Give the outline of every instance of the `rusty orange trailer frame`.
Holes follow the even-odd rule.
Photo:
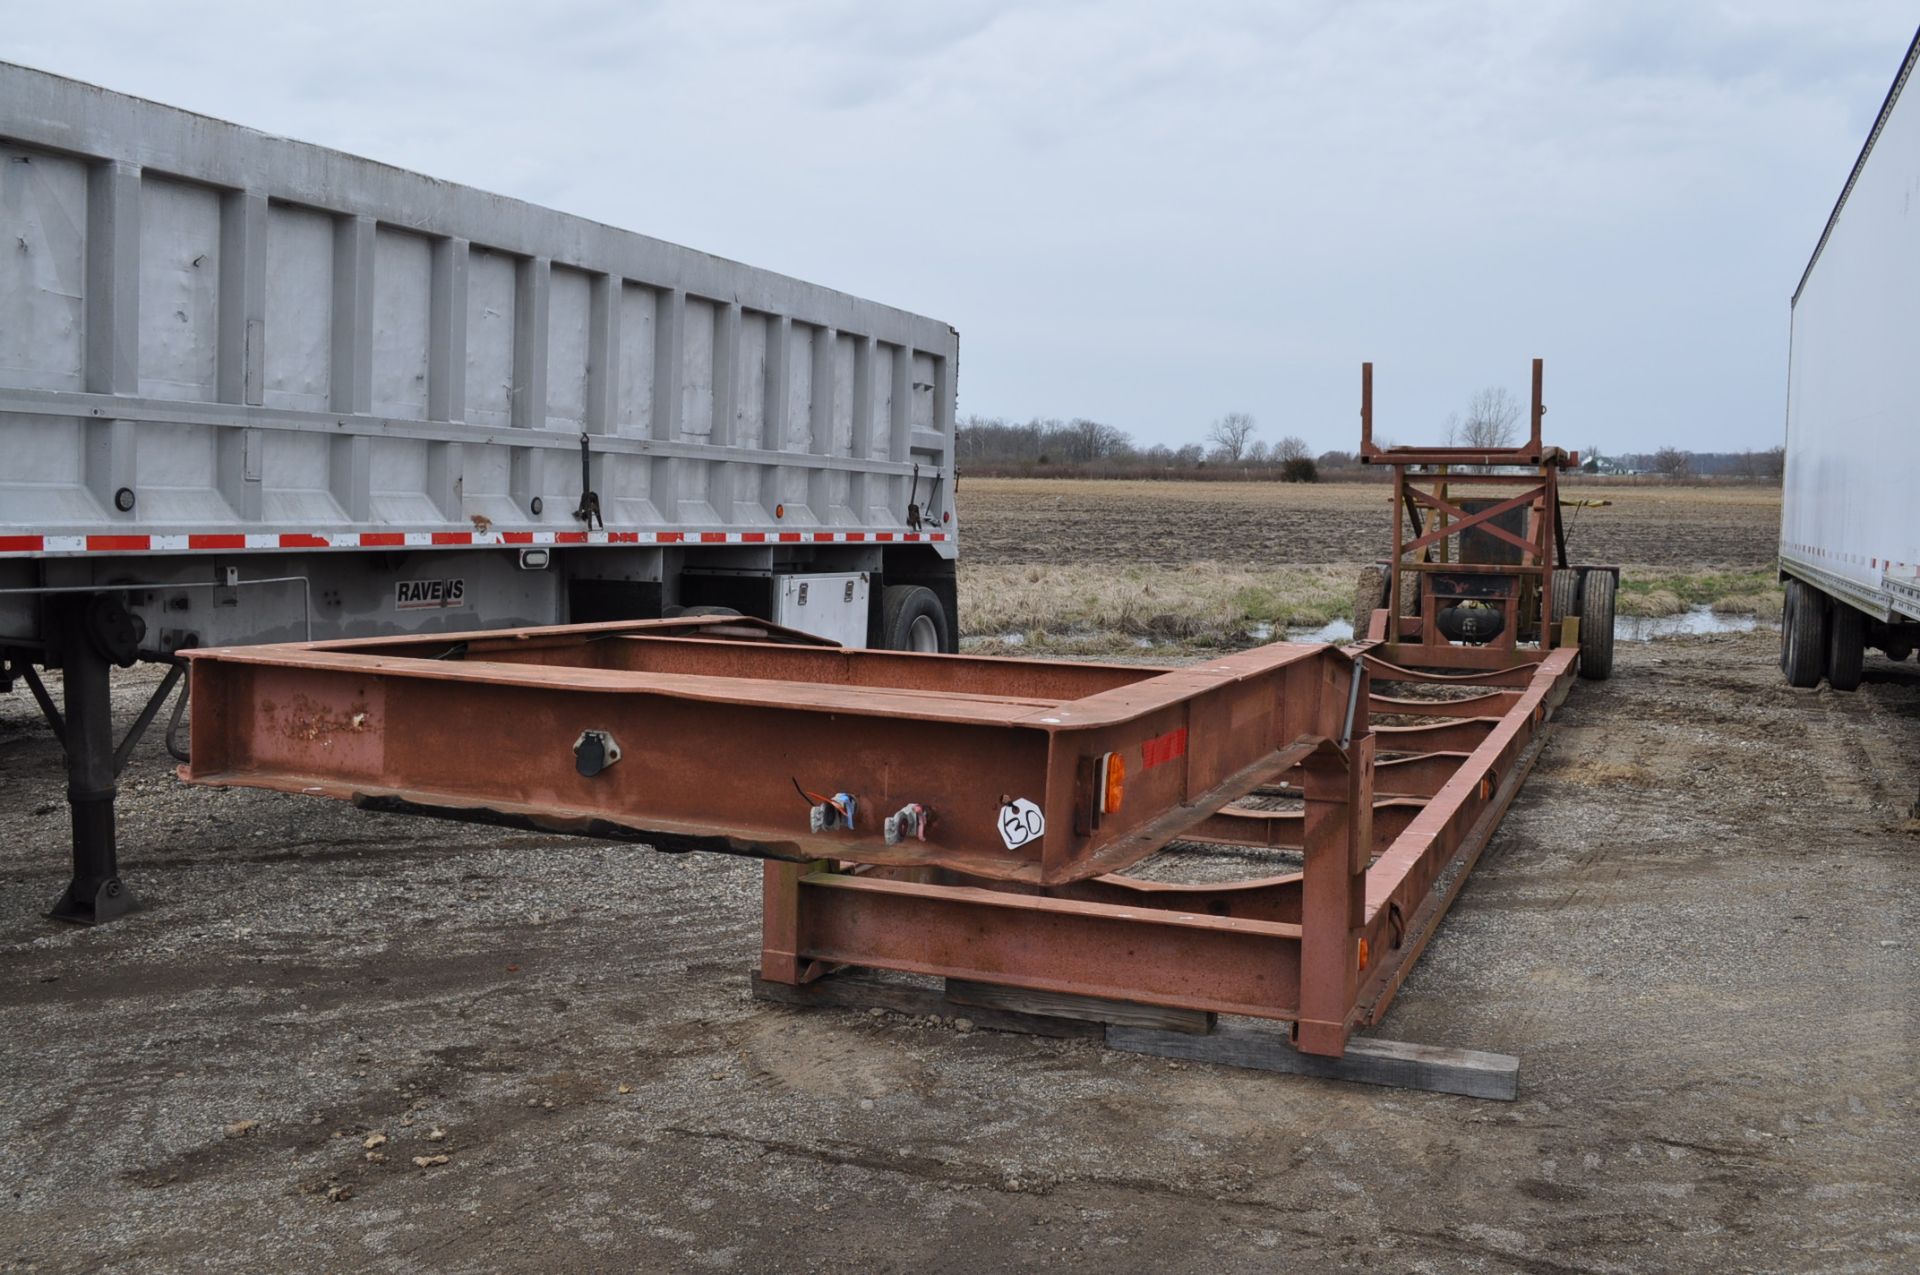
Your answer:
[[[1378,1020],[1530,767],[1543,723],[1569,689],[1576,651],[1507,652],[1505,667],[1454,672],[1409,669],[1381,660],[1374,645],[1270,645],[1175,669],[844,650],[757,621],[707,618],[192,651],[192,782],[330,796],[370,806],[765,858],[763,978],[797,984],[850,964],[1291,1021],[1301,1050],[1339,1055],[1352,1029]],[[1170,885],[1127,876],[1126,871],[1179,838],[1299,848],[1301,871],[1228,884]],[[1274,790],[1304,798],[1299,813],[1249,809],[1240,799]],[[1468,687],[1463,698],[1381,696],[1386,684]],[[918,809],[906,836],[882,835],[888,815]]]

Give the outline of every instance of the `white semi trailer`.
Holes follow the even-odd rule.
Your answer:
[[[85,923],[113,918],[132,904],[117,872],[112,810],[117,749],[108,712],[109,669],[199,646],[653,617],[693,608],[733,609],[852,644],[944,652],[956,649],[953,436],[958,337],[947,324],[615,228],[0,62],[0,691],[24,682],[61,735],[68,758],[75,872],[52,915]],[[62,669],[65,713],[58,712],[34,666]],[[174,685],[171,674],[131,732],[145,729]]]
[[[1824,678],[1836,690],[1852,691],[1860,684],[1865,650],[1876,647],[1894,660],[1905,659],[1920,645],[1920,511],[1913,506],[1915,477],[1920,476],[1920,101],[1905,101],[1920,49],[1917,33],[1809,262],[1792,300],[1785,482],[1778,566],[1786,587],[1781,663],[1793,686],[1816,687]]]

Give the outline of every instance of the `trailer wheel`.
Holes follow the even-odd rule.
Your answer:
[[[1789,685],[1800,688],[1816,687],[1826,672],[1827,648],[1827,599],[1824,594],[1798,579],[1788,580],[1782,630],[1783,649],[1782,667]]]
[[[1613,662],[1616,579],[1611,572],[1594,570],[1586,574],[1579,605],[1581,621],[1579,639],[1580,675],[1590,680],[1604,680],[1610,676]]]
[[[1827,680],[1835,691],[1855,691],[1861,682],[1865,644],[1866,615],[1845,602],[1835,600],[1829,624]]]
[[[1356,586],[1353,619],[1356,638],[1366,638],[1373,610],[1388,606],[1388,572],[1378,565],[1370,565],[1361,569]]]
[[[946,617],[939,599],[931,590],[921,586],[897,585],[885,587],[882,603],[882,632],[886,649],[919,653],[940,653],[945,649]]]
[[[1558,645],[1559,623],[1566,618],[1580,616],[1580,600],[1581,572],[1569,569],[1557,569],[1552,574],[1550,589],[1550,608],[1554,632],[1545,636],[1549,639],[1544,645]]]

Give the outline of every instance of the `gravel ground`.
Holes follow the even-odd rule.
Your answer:
[[[1920,1122],[1916,1106],[1920,839],[1907,815],[1920,786],[1920,668],[1873,659],[1859,695],[1788,691],[1779,681],[1768,634],[1623,645],[1614,681],[1576,687],[1546,753],[1475,876],[1378,1035],[1521,1055],[1521,1100],[1502,1104],[1188,1065],[890,1015],[776,1009],[747,998],[745,972],[757,957],[757,864],[389,817],[291,796],[182,788],[150,740],[123,777],[122,864],[146,910],[101,930],[61,929],[38,916],[64,883],[66,822],[56,749],[24,693],[0,698],[0,1185],[0,1250],[18,1270],[828,1270],[930,1272],[1049,1266],[1117,1270],[1668,1271],[1911,1271],[1920,1265]]]

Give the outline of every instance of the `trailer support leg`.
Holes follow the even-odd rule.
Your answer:
[[[800,900],[800,879],[809,873],[826,869],[824,860],[804,863],[767,859],[763,866],[763,945],[761,961],[762,974],[768,981],[796,985],[813,981],[824,972],[819,963],[800,957],[802,918]]]
[[[51,919],[89,925],[113,920],[133,910],[138,904],[118,875],[115,824],[116,771],[110,695],[110,662],[91,631],[84,603],[76,599],[57,607],[64,689],[64,744],[68,762],[68,798],[71,811],[73,878],[48,913]]]
[[[1339,1057],[1346,1047],[1362,960],[1360,945],[1365,913],[1366,877],[1372,848],[1371,809],[1375,736],[1368,734],[1354,740],[1344,753],[1328,740],[1303,763],[1306,813],[1298,1015],[1295,1025],[1295,1044],[1304,1053]],[[1354,677],[1365,677],[1356,666]]]

